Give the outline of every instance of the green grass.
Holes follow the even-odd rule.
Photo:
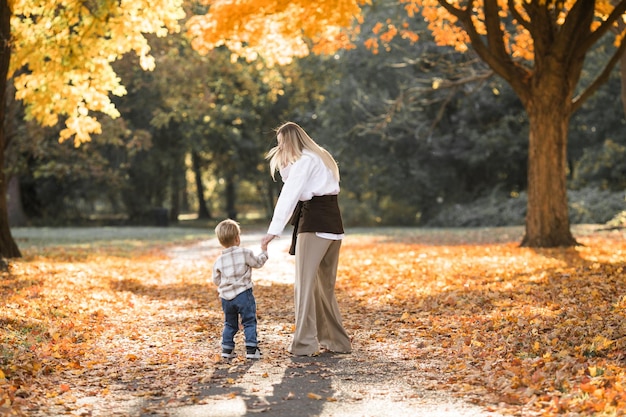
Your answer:
[[[192,244],[200,241],[214,238],[214,222],[189,221],[168,227],[146,227],[120,226],[98,227],[18,227],[12,229],[12,235],[21,250],[27,252],[50,248],[61,250],[83,252],[94,250],[111,250],[116,249],[120,251],[139,250],[148,250],[159,246]],[[524,226],[511,226],[507,227],[443,228],[391,227],[351,228],[346,229],[347,237],[368,236],[382,236],[395,240],[426,244],[476,244],[521,241],[524,233]],[[575,236],[584,236],[597,232],[603,225],[572,225],[572,231]],[[250,224],[241,224],[243,234],[256,233],[264,233],[266,225]],[[283,234],[290,236],[289,226]]]

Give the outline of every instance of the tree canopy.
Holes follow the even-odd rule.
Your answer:
[[[528,203],[527,228],[524,243],[530,246],[558,246],[576,244],[569,229],[566,189],[568,123],[573,113],[605,82],[624,50],[619,26],[626,7],[626,0],[611,3],[588,0],[562,2],[546,1],[471,1],[417,0],[370,1],[350,0],[317,2],[314,9],[304,0],[288,2],[280,0],[208,1],[190,4],[181,0],[123,3],[112,1],[58,1],[50,8],[49,1],[2,0],[11,13],[11,65],[8,70],[16,89],[15,97],[25,104],[26,118],[48,126],[65,124],[59,131],[62,140],[73,139],[77,145],[89,140],[91,134],[101,132],[101,115],[120,116],[120,100],[113,98],[127,92],[112,63],[127,52],[135,51],[142,69],[153,69],[155,64],[146,33],[160,37],[178,30],[183,18],[193,47],[213,61],[212,50],[229,48],[232,64],[258,60],[258,73],[271,66],[284,66],[294,58],[312,54],[328,54],[363,43],[374,55],[389,50],[392,42],[400,37],[411,43],[427,38],[410,24],[425,21],[436,43],[464,52],[470,49],[514,90],[528,116]],[[235,83],[234,90],[241,88],[240,103],[256,108],[250,115],[233,107],[232,118],[217,107],[214,116],[201,110],[206,101],[191,88],[188,95],[172,96],[158,114],[148,116],[160,125],[162,140],[183,133],[188,141],[203,143],[193,136],[217,133],[210,150],[221,153],[225,133],[233,131],[232,149],[245,150],[266,119],[276,120],[283,113],[287,87],[296,78],[287,71],[284,85],[266,85],[259,95],[276,96],[265,104],[260,100],[247,101],[256,89],[243,78]],[[414,143],[407,133],[419,125],[441,120],[441,111],[413,115],[422,104],[379,116],[396,118],[384,134],[369,131],[367,140],[393,139],[380,144],[406,156],[405,148],[419,156],[431,147]],[[377,67],[366,64],[373,75],[361,78],[389,89],[382,97],[388,104],[406,92],[377,75]],[[595,74],[581,75],[589,48],[600,42],[607,46],[603,64],[594,65]],[[429,161],[425,159],[394,167],[398,176],[410,171],[410,176],[432,183],[416,166],[424,167]],[[405,13],[364,24],[365,11],[380,10],[401,6]],[[421,99],[447,95],[436,92],[448,84],[437,74],[428,88],[435,91],[423,92]],[[500,131],[476,132],[476,143],[498,137],[508,129],[505,121]],[[364,114],[376,108],[377,96],[361,103]],[[216,85],[197,80],[199,90],[220,92]],[[238,126],[222,126],[230,120],[255,126],[245,132]],[[353,140],[359,143],[372,123],[365,122]],[[463,128],[448,129],[440,149]],[[314,111],[309,91],[300,94]],[[173,74],[184,81],[186,75],[173,66]],[[167,94],[168,75],[158,86]],[[501,167],[519,162],[519,151],[515,161],[502,162]],[[455,105],[459,115],[464,104],[460,100]],[[0,200],[0,218],[7,217],[1,212],[6,204]],[[418,55],[403,58],[418,63]],[[342,101],[340,89],[333,99]],[[227,96],[222,105],[232,107]],[[180,132],[180,121],[189,126]],[[434,189],[426,197],[438,196]],[[606,151],[616,148],[607,142]],[[517,138],[512,146],[520,148]],[[7,138],[0,134],[2,145]],[[1,177],[0,186],[7,186]]]
[[[408,18],[416,18],[419,13],[427,22],[436,42],[465,52],[470,46],[486,64],[509,84],[519,97],[528,115],[529,124],[528,201],[524,245],[543,247],[576,245],[570,230],[566,189],[567,159],[566,155],[568,123],[573,113],[605,82],[622,55],[626,44],[622,42],[624,30],[618,25],[626,9],[626,0],[617,2],[586,0],[555,1],[541,0],[519,1],[400,0],[405,6]],[[308,15],[296,7],[285,21],[284,2],[276,0],[263,2],[247,1],[241,2],[209,1],[208,13],[192,22],[188,28],[197,48],[206,49],[223,44],[233,47],[235,54],[243,50],[253,59],[256,52],[266,57],[281,58],[272,47],[272,39],[278,33],[280,39],[290,36],[297,42],[304,34],[315,39],[324,28],[306,25],[304,30],[290,25]],[[579,83],[587,52],[606,36],[614,36],[614,52],[596,77],[587,85],[580,87]],[[404,24],[397,25],[388,20],[372,29],[372,38],[367,42],[375,53],[382,44],[397,36],[418,39]],[[335,8],[324,2],[318,4],[314,17],[347,13],[345,17],[331,22],[359,21],[359,1],[353,0]],[[285,22],[276,33],[272,32],[274,18]],[[258,31],[258,19],[268,22],[266,31]],[[326,49],[345,47],[345,42],[335,42]],[[222,34],[220,42],[215,40],[214,32]],[[237,17],[231,19],[226,18],[231,13]],[[324,14],[317,12],[329,8]]]
[[[127,92],[110,64],[128,52],[134,51],[139,57],[142,68],[149,70],[154,68],[154,61],[145,34],[164,36],[169,32],[180,30],[179,22],[185,15],[182,8],[183,0],[143,0],[124,2],[110,0],[94,1],[60,0],[53,3],[47,0],[8,0],[11,11],[12,56],[9,74],[16,87],[16,98],[26,103],[26,116],[46,126],[56,125],[61,115],[66,126],[60,133],[61,139],[75,138],[77,144],[89,140],[91,133],[101,133],[100,124],[93,114],[102,113],[116,118],[120,114],[111,101],[111,96],[122,96]]]

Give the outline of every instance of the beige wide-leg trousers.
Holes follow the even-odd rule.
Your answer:
[[[298,233],[296,245],[296,270],[294,290],[295,294],[295,331],[292,342],[288,350],[295,355],[310,355],[319,351],[320,345],[333,352],[347,353],[351,352],[351,342],[342,324],[341,316],[335,294],[335,286],[341,240],[331,240],[318,237],[315,233]]]

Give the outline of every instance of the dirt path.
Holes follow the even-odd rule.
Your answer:
[[[247,361],[239,357],[227,362],[219,359],[219,336],[192,329],[207,320],[219,320],[222,311],[210,311],[198,304],[190,304],[174,293],[177,284],[160,281],[165,290],[157,290],[144,283],[139,291],[148,304],[140,305],[139,297],[128,299],[129,306],[122,306],[110,327],[94,346],[93,356],[107,356],[107,362],[98,361],[87,365],[75,371],[70,400],[65,394],[62,401],[51,398],[28,414],[34,416],[84,415],[89,416],[207,416],[234,417],[261,413],[267,416],[288,417],[301,416],[338,417],[493,416],[497,415],[470,403],[472,398],[462,401],[437,386],[441,375],[437,364],[427,359],[404,356],[392,339],[378,344],[366,343],[366,330],[351,330],[354,352],[349,355],[322,354],[311,358],[292,357],[285,351],[291,332],[293,317],[291,301],[293,274],[293,258],[286,254],[288,238],[271,243],[269,261],[263,269],[255,271],[253,276],[259,307],[259,334],[264,356],[260,361]],[[207,274],[220,248],[214,239],[194,246],[171,250],[171,258],[162,265],[163,269],[182,267]],[[242,245],[258,251],[261,234],[246,235]],[[141,324],[134,330],[118,331],[131,322]],[[52,375],[49,385],[61,384],[62,374],[57,382]],[[166,331],[181,337],[164,336]]]

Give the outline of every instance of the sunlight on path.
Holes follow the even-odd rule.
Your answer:
[[[394,358],[390,352],[368,352],[359,348],[351,355],[337,355],[325,354],[315,358],[295,358],[285,357],[280,360],[264,360],[256,362],[235,362],[230,366],[216,371],[211,378],[212,384],[203,392],[199,404],[181,406],[168,411],[172,417],[240,417],[256,413],[276,417],[310,416],[325,417],[499,417],[499,414],[489,413],[480,407],[462,401],[442,392],[425,389],[417,379],[413,361],[406,358]]]
[[[203,240],[192,244],[183,242],[167,251],[167,257],[154,257],[136,274],[122,272],[106,276],[110,299],[104,327],[85,354],[80,368],[45,376],[52,392],[63,383],[71,387],[71,394],[47,399],[44,407],[33,411],[32,417],[75,415],[141,417],[152,415],[176,417],[241,417],[258,413],[270,417],[501,417],[469,402],[469,397],[460,399],[433,382],[446,371],[432,359],[412,355],[396,341],[372,342],[372,330],[367,324],[353,330],[353,354],[336,355],[326,352],[317,357],[294,357],[285,351],[293,330],[293,303],[294,257],[287,253],[291,233],[286,234],[270,243],[268,261],[264,267],[253,271],[252,278],[257,287],[260,310],[259,331],[262,341],[263,359],[251,362],[240,356],[227,362],[219,357],[219,343],[223,317],[214,286],[210,283],[212,266],[222,249],[213,234],[197,235]],[[259,253],[262,232],[244,232],[241,245]],[[378,317],[379,311],[373,310],[372,316]]]
[[[273,240],[268,247],[268,254],[269,258],[264,267],[254,270],[252,276],[253,281],[256,285],[289,284],[294,283],[295,257],[288,254],[290,242],[290,234],[286,232],[282,237]],[[195,245],[177,247],[168,251],[168,255],[172,258],[173,262],[193,263],[210,271],[214,262],[220,253],[222,248],[216,238],[212,238]],[[242,235],[241,246],[250,249],[256,254],[260,253],[260,243],[264,234],[258,233],[247,233]]]
[[[495,413],[489,413],[482,408],[459,399],[446,392],[434,390],[423,381],[431,372],[437,372],[437,365],[412,358],[400,356],[397,346],[384,344],[373,350],[355,333],[354,352],[350,355],[333,355],[327,353],[315,358],[292,357],[284,351],[289,331],[267,327],[268,323],[262,323],[260,329],[268,350],[261,361],[252,362],[237,358],[230,364],[221,364],[210,376],[211,384],[203,389],[197,404],[168,408],[169,415],[175,417],[241,417],[256,413],[276,417],[453,417],[500,417]],[[268,261],[264,267],[253,271],[253,280],[256,286],[289,285],[294,283],[294,257],[288,254],[290,234],[286,234],[270,243]],[[202,262],[211,265],[221,251],[221,245],[213,238],[192,246],[176,248],[169,253],[174,263]],[[259,253],[262,233],[244,233],[241,245]]]

